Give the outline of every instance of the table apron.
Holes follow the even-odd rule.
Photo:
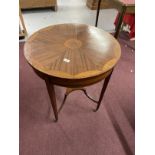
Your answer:
[[[48,77],[51,81],[51,83],[55,84],[53,85],[58,85],[60,86],[72,88],[83,87],[91,85],[96,83],[104,79],[112,72],[113,68],[106,72],[97,76],[90,77],[81,79],[65,79],[52,76],[45,74],[39,71],[32,67],[35,72],[38,76],[44,80],[46,80]]]

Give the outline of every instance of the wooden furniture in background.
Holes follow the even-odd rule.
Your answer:
[[[114,8],[118,10],[120,14],[119,19],[118,17],[118,22],[115,29],[116,29],[116,31],[114,35],[115,38],[118,38],[119,32],[122,24],[123,18],[126,12],[127,13],[135,13],[135,0],[107,0],[108,4],[109,3],[108,5],[112,8]],[[97,9],[96,18],[95,26],[97,27],[99,14],[101,2],[101,0],[98,0],[98,5]]]
[[[92,10],[97,10],[98,2],[100,0],[87,0],[86,4],[88,8],[90,8]],[[111,1],[109,0],[101,0],[100,10],[101,9],[105,9],[110,8],[108,1]]]
[[[22,39],[26,37],[27,36],[27,32],[23,18],[20,7],[19,10],[19,39]]]
[[[38,76],[45,80],[47,88],[51,101],[56,120],[58,120],[58,113],[61,109],[64,104],[68,94],[75,90],[82,90],[88,98],[97,103],[96,112],[99,108],[103,97],[111,75],[114,67],[119,59],[121,54],[120,46],[116,39],[113,36],[106,32],[93,26],[90,26],[82,24],[60,24],[58,25],[54,25],[40,30],[35,33],[29,38],[25,44],[24,49],[24,54],[27,61],[34,70]],[[84,87],[98,82],[105,79],[103,85],[100,96],[98,101],[95,100],[88,95]],[[54,84],[57,85],[67,87],[66,93],[62,104],[57,111],[57,107],[54,89]]]
[[[54,9],[56,12],[57,8],[57,0],[19,0],[21,8],[22,9],[28,9],[39,8],[43,8],[50,7]]]

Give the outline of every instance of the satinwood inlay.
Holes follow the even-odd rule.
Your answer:
[[[93,26],[86,25],[82,24],[61,24],[57,25],[54,25],[40,30],[33,34],[27,41],[24,48],[24,53],[27,60],[32,67],[41,72],[48,75],[61,78],[68,79],[80,79],[90,77],[97,76],[106,72],[113,68],[117,62],[120,57],[121,51],[120,46],[116,39],[113,36],[106,32]]]
[[[76,49],[80,48],[82,44],[81,41],[80,41],[76,39],[68,39],[70,40],[65,41],[64,45],[68,48],[72,49]]]

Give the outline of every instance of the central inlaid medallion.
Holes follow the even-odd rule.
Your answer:
[[[77,49],[81,47],[82,45],[81,41],[77,39],[70,39],[66,41],[65,40],[64,46],[71,49]]]

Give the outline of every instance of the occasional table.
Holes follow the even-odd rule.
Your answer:
[[[100,105],[109,81],[110,77],[115,66],[120,57],[121,53],[120,45],[114,37],[108,33],[104,31],[93,26],[82,24],[60,24],[58,25],[53,25],[38,31],[29,37],[24,47],[24,54],[27,61],[34,70],[36,74],[44,80],[48,91],[56,122],[58,119],[58,113],[62,108],[69,93],[75,90],[80,90],[84,92],[86,96],[97,104],[95,111],[99,109]],[[85,87],[96,83],[104,79],[103,85],[100,96],[98,101],[94,100],[91,96],[88,95]],[[54,85],[66,87],[66,92],[64,98],[61,105],[58,110],[55,95]]]
[[[114,35],[115,38],[119,38],[118,37],[121,27],[122,23],[125,13],[135,13],[135,0],[110,0],[106,1],[111,8],[113,8],[117,9],[120,13],[119,18],[118,16],[118,21],[115,29],[116,31]],[[98,23],[98,19],[100,10],[101,0],[98,0],[98,5],[97,9],[96,18],[95,26],[97,27]]]

